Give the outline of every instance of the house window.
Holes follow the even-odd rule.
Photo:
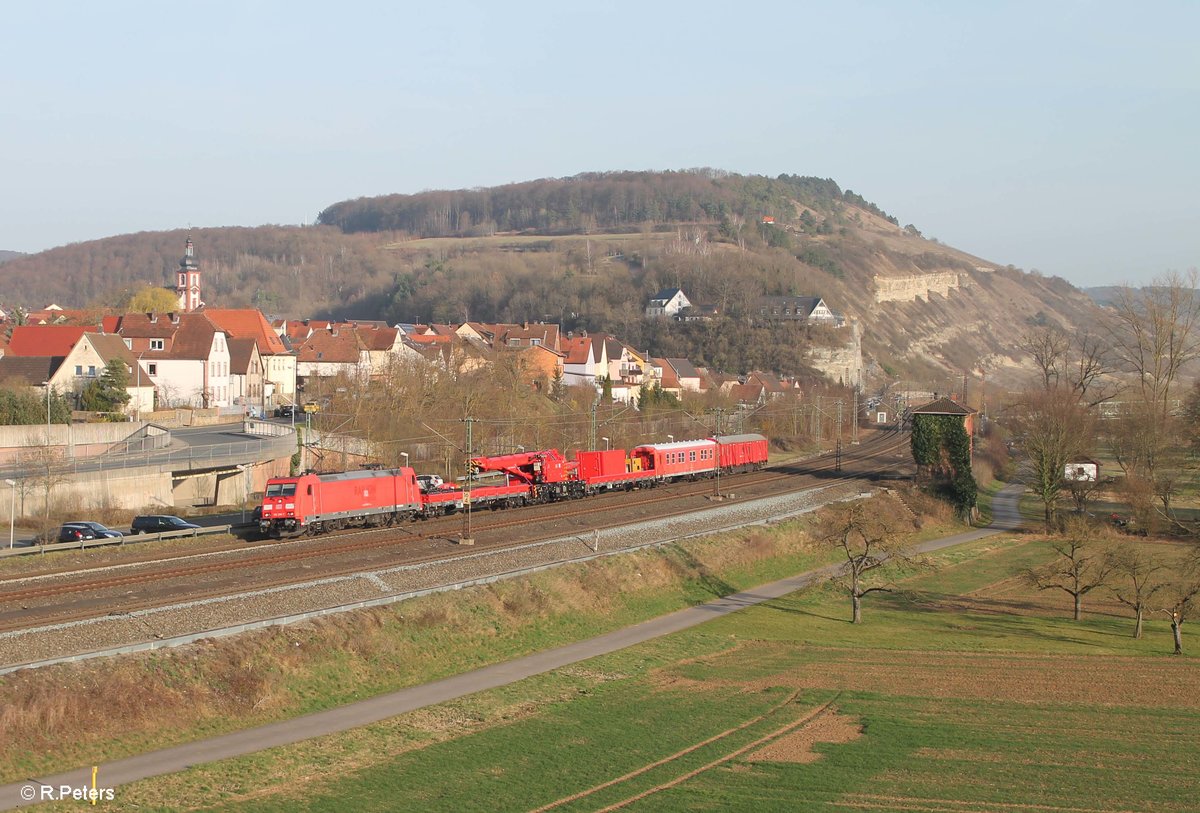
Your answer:
[[[89,365],[88,370],[88,377],[96,377],[96,367],[93,365]]]
[[[125,345],[128,349],[132,349],[132,340],[128,338],[127,338],[123,340]]]
[[[531,346],[541,346],[543,340],[536,338],[531,338]]]
[[[83,373],[83,369],[82,365],[76,365],[75,370],[75,375],[78,377],[82,377]]]
[[[512,347],[516,347],[520,346],[520,338],[509,338],[508,341],[508,346]]]
[[[157,375],[157,363],[147,363],[147,370],[149,375],[153,376]]]
[[[164,350],[164,339],[151,339],[149,343],[150,350]]]

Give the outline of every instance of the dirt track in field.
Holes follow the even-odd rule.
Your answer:
[[[661,689],[682,690],[723,685],[754,691],[783,686],[799,689],[825,689],[945,698],[992,699],[1016,702],[1088,703],[1099,705],[1130,705],[1157,708],[1200,708],[1200,663],[1135,657],[1004,654],[900,650],[866,650],[814,647],[789,647],[796,665],[758,680],[725,679],[721,676],[743,674],[758,663],[774,667],[781,662],[781,643],[749,644],[695,663],[713,672],[702,680],[691,679],[676,666],[659,674],[656,679]]]

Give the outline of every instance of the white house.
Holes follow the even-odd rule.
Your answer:
[[[186,314],[128,314],[118,319],[117,330],[127,346],[142,363],[154,382],[160,406],[227,407],[232,403],[230,354],[226,334],[202,313]]]
[[[596,387],[598,380],[608,375],[608,361],[604,338],[584,335],[577,337],[569,337],[560,344],[564,354],[563,371],[563,380],[565,385],[570,386],[588,385]]]
[[[655,294],[649,301],[645,310],[646,317],[666,316],[673,317],[685,308],[691,307],[691,303],[681,289],[676,288],[662,290]]]

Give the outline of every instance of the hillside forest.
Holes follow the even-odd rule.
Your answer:
[[[140,286],[170,284],[188,234],[196,244],[206,302],[226,307],[252,306],[272,316],[386,320],[390,322],[552,321],[569,330],[605,331],[655,355],[678,355],[734,373],[759,368],[782,374],[805,374],[809,347],[840,340],[820,330],[763,324],[754,321],[754,300],[761,295],[818,295],[838,312],[863,323],[864,349],[892,374],[971,367],[1004,349],[987,330],[962,331],[985,320],[977,311],[1004,302],[1018,307],[1017,321],[1069,325],[1084,306],[1084,297],[1065,282],[994,266],[923,236],[867,200],[827,179],[784,175],[774,179],[697,169],[683,172],[596,173],[492,188],[388,196],[335,203],[322,212],[317,225],[212,228],[131,234],[71,245],[9,260],[0,272],[0,301],[120,310]],[[878,277],[931,273],[966,279],[982,297],[879,306],[873,295]],[[714,307],[723,318],[705,322],[667,323],[642,318],[646,301],[656,290],[680,286],[692,302]]]

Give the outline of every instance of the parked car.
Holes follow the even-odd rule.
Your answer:
[[[100,523],[88,521],[74,521],[62,524],[57,536],[57,541],[62,542],[108,538],[120,538],[124,536],[121,532],[108,528]]]
[[[308,401],[303,406],[303,412],[311,414],[316,413],[321,411],[322,407],[321,403],[317,401]]]
[[[166,515],[145,515],[135,517],[131,525],[132,534],[157,533],[200,528],[200,526],[182,519],[176,516]]]
[[[277,406],[274,411],[275,417],[291,418],[298,414],[298,411],[295,405],[289,404]]]
[[[416,479],[420,490],[424,492],[434,491],[442,487],[444,483],[443,478],[435,474],[424,474],[417,475]]]

